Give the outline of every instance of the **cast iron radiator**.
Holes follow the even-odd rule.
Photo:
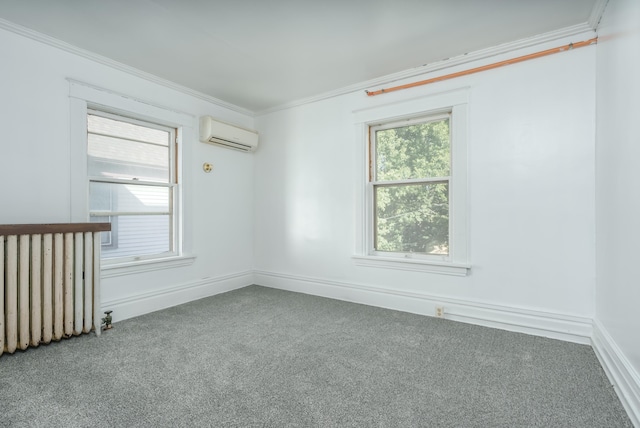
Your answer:
[[[101,330],[100,305],[100,231],[110,231],[110,223],[70,223],[62,224],[0,225],[0,355],[21,350],[89,332],[93,329],[98,336]]]

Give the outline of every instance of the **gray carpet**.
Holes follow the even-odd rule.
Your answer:
[[[97,338],[93,334],[0,357],[0,427],[461,427],[632,427],[591,347],[294,293],[253,286],[114,324],[114,329]]]

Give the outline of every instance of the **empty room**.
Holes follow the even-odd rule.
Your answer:
[[[0,308],[0,427],[640,427],[640,288],[637,276],[640,206],[640,2],[636,0],[346,0],[342,1],[0,0]]]

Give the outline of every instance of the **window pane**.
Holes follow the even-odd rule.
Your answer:
[[[89,208],[91,212],[99,211],[118,212],[163,212],[168,213],[170,210],[170,189],[166,187],[153,186],[134,184],[117,184],[111,183],[91,182],[90,187]]]
[[[172,251],[170,235],[170,227],[171,219],[169,215],[152,215],[148,216],[137,215],[133,216],[114,216],[110,217],[112,226],[111,241],[107,243],[103,241],[101,258],[111,258],[137,256],[149,255],[167,253]],[[91,221],[104,221],[104,217],[92,217]]]
[[[447,182],[386,186],[378,186],[374,187],[375,207],[375,250],[387,252],[408,252],[447,255],[449,251],[449,219],[448,186]]]
[[[91,222],[110,222],[112,231],[102,235],[102,258],[116,258],[175,254],[174,239],[175,229],[174,203],[177,190],[175,176],[174,140],[177,130],[138,120],[117,117],[109,118],[97,113],[89,113],[87,117],[87,143],[89,186],[89,209]],[[158,185],[149,185],[144,182],[152,182]]]
[[[94,115],[88,115],[88,120],[87,124],[89,133],[108,135],[157,144],[169,146],[169,133],[166,131],[116,120]]]
[[[450,175],[450,142],[449,119],[442,120],[376,131],[375,136],[376,181],[383,181],[440,177],[446,177]]]
[[[100,231],[102,249],[113,244],[113,231]],[[111,217],[107,216],[95,216],[90,218],[90,221],[96,223],[111,223],[112,227],[115,227],[114,223]]]
[[[99,176],[124,179],[137,179],[145,181],[170,182],[169,146],[159,146],[151,144],[93,134],[88,134],[88,172],[90,176]]]

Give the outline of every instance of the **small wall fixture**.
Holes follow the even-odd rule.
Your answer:
[[[212,171],[213,167],[213,165],[205,162],[203,165],[203,169],[205,173],[210,173]]]

